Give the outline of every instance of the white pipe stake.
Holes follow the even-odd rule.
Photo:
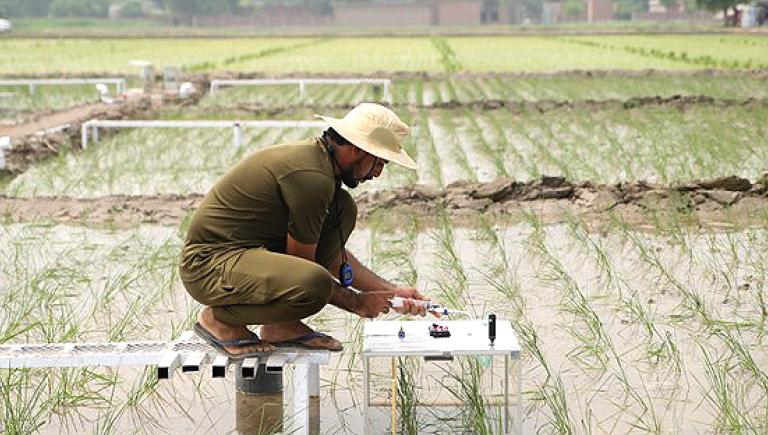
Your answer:
[[[233,128],[233,144],[236,149],[238,149],[242,146],[243,142],[243,134],[242,127],[239,122],[235,122]]]

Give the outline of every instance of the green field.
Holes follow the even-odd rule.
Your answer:
[[[570,42],[574,41],[662,50],[679,50],[693,56],[711,55],[714,59],[738,63],[737,68],[761,65],[766,41],[760,37],[749,38],[738,35],[679,35],[674,37],[658,36],[647,37],[641,36],[558,37],[516,36],[373,38],[279,38],[203,39],[0,39],[0,51],[7,54],[0,68],[0,74],[18,74],[104,72],[124,74],[137,72],[127,62],[136,59],[150,60],[160,69],[167,65],[174,65],[192,71],[211,71],[230,70],[275,73],[369,73],[394,71],[452,72],[457,71],[509,72],[531,72],[581,70],[650,69],[668,70],[693,69],[708,66],[677,59],[650,56],[621,49],[609,49]],[[743,42],[754,42],[758,45],[748,45]],[[717,46],[729,48],[719,51]]]
[[[768,176],[768,89],[764,72],[747,70],[767,63],[768,38],[737,33],[684,35],[599,35],[353,37],[346,35],[212,39],[0,39],[0,51],[10,61],[0,64],[0,74],[136,74],[128,62],[138,58],[214,77],[228,71],[284,75],[380,75],[392,78],[392,107],[413,130],[404,147],[419,164],[415,172],[389,164],[381,177],[351,192],[368,200],[347,247],[382,276],[422,290],[438,302],[480,318],[492,312],[513,325],[522,348],[524,412],[523,433],[705,433],[768,434],[768,193],[700,191],[702,202],[679,210],[669,187],[732,174],[754,180]],[[234,146],[232,129],[145,129],[105,131],[84,150],[65,140],[59,153],[2,180],[0,203],[0,344],[59,342],[171,340],[192,326],[201,307],[184,291],[176,266],[191,214],[186,206],[134,218],[138,202],[167,202],[157,194],[177,195],[171,203],[194,204],[228,168],[256,149],[319,134],[321,129],[244,129],[242,146]],[[201,373],[180,373],[170,381],[159,381],[153,368],[0,370],[0,433],[233,433],[249,423],[259,400],[235,393],[234,375],[222,381]],[[374,367],[372,398],[388,405],[373,412],[374,432],[500,434],[499,376],[504,367],[485,358],[458,357],[452,362],[400,361],[394,377],[388,360]],[[352,104],[384,98],[383,90],[367,85],[309,85],[304,97],[292,86],[223,88],[197,102],[156,106],[140,116],[172,120],[312,119],[315,113],[341,117]],[[346,348],[321,369],[320,433],[362,433],[362,319],[330,306],[310,319],[311,325],[340,339]],[[464,182],[491,182],[503,176],[521,182],[539,180],[544,175],[559,176],[600,193],[634,181],[651,185],[641,201],[602,208],[579,198],[497,202],[501,213],[482,213],[449,201],[448,195],[470,198],[479,188]],[[1,88],[19,95],[0,103],[0,116],[30,116],[90,100],[93,87],[41,89],[31,98],[23,88]],[[450,187],[444,198],[394,209],[369,207],[402,199],[388,190],[415,186]],[[707,200],[709,194],[742,198],[738,204]],[[397,388],[394,429],[389,415],[393,386]],[[291,413],[285,410],[285,434],[296,429]],[[33,220],[27,210],[43,210]],[[408,321],[389,313],[387,320]]]

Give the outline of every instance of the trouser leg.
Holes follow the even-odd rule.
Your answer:
[[[317,245],[315,258],[317,262],[327,268],[329,268],[335,258],[337,258],[355,227],[357,214],[357,207],[354,201],[348,192],[340,189],[337,193],[338,197],[338,203],[332,203],[330,207],[330,212],[323,225],[320,237]],[[336,275],[337,271],[333,270],[332,274]],[[338,204],[338,211],[335,205]]]
[[[320,311],[329,301],[333,284],[333,279],[327,270],[315,263],[294,256],[271,252],[263,249],[252,249],[246,251],[237,257],[227,261],[222,269],[215,289],[204,303],[213,307],[213,314],[216,319],[232,325],[247,325],[280,323],[300,320]]]

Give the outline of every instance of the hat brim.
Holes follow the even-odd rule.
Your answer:
[[[413,170],[417,169],[418,165],[401,147],[400,153],[394,153],[371,142],[348,125],[341,119],[319,115],[315,115],[315,117],[321,119],[352,144],[374,156]]]

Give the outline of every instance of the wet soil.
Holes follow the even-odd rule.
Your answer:
[[[388,191],[363,192],[356,196],[360,219],[364,220],[377,212],[386,212],[391,215],[433,217],[442,209],[456,221],[471,221],[482,215],[517,217],[529,210],[537,211],[547,223],[561,222],[571,214],[579,214],[592,221],[605,222],[613,212],[629,224],[642,225],[661,215],[671,213],[688,217],[691,223],[714,223],[727,222],[731,225],[765,223],[768,216],[768,173],[754,182],[734,176],[667,186],[644,182],[601,184],[590,182],[570,182],[561,177],[548,177],[526,182],[504,179],[483,183],[456,182],[444,188],[425,185],[416,185]],[[195,195],[130,196],[111,196],[89,199],[59,197],[17,198],[0,195],[0,213],[7,222],[25,222],[39,220],[53,220],[60,223],[76,223],[128,227],[143,223],[177,225],[197,207],[204,196]]]

